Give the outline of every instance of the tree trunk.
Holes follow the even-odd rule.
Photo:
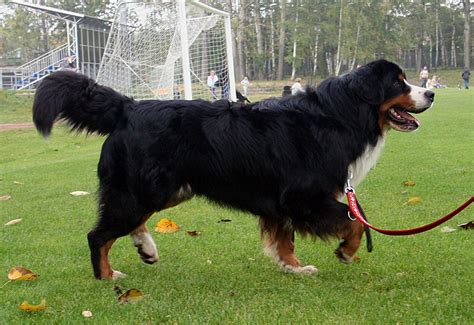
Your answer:
[[[333,75],[333,71],[334,61],[333,57],[334,57],[333,53],[331,52],[326,51],[325,53],[325,57],[327,65],[328,74],[331,75]]]
[[[440,22],[439,27],[440,46],[441,54],[441,58],[442,66],[445,67],[448,65],[448,59],[447,50],[444,38],[444,36],[441,24]]]
[[[436,15],[435,21],[436,19],[435,28],[435,67],[437,68],[439,65],[439,55],[440,43],[439,32],[440,28],[439,17],[439,11],[438,4],[436,4],[436,8],[435,17]]]
[[[285,57],[285,45],[286,23],[285,25],[286,17],[286,11],[287,9],[286,4],[286,0],[280,0],[281,9],[280,28],[279,42],[278,55],[277,79],[278,80],[282,80],[283,78],[284,59]]]
[[[336,64],[335,69],[335,75],[338,76],[339,74],[342,61],[341,56],[341,51],[342,31],[342,22],[343,14],[344,0],[340,0],[339,24],[338,27],[338,39],[336,56],[335,63]]]
[[[358,53],[358,49],[360,34],[360,30],[361,28],[359,24],[357,26],[356,39],[354,52],[352,61],[349,66],[349,69],[353,70],[355,67],[355,66],[357,59]]]
[[[313,76],[315,76],[317,72],[318,64],[319,43],[319,36],[320,32],[318,28],[314,28],[318,31],[317,32],[314,45],[313,65]]]
[[[433,47],[432,36],[430,33],[429,38],[429,66],[431,67],[433,63],[432,55],[433,51]]]
[[[264,45],[262,29],[262,25],[260,13],[260,2],[261,1],[257,0],[255,2],[256,7],[255,12],[255,27],[257,43],[257,53],[258,57],[257,61],[258,65],[256,68],[257,72],[257,79],[262,80],[264,76],[264,62],[265,58],[264,51]]]
[[[464,67],[470,68],[470,33],[471,35],[470,26],[470,6],[471,8],[470,0],[463,0],[464,22]]]
[[[291,80],[293,80],[295,79],[296,69],[296,61],[297,41],[297,36],[298,28],[297,30],[298,24],[298,9],[299,3],[298,5],[298,0],[296,0],[296,4],[295,2],[296,7],[295,22],[293,46],[292,61],[292,67]]]
[[[270,16],[271,30],[271,55],[270,74],[274,80],[276,77],[276,66],[275,41],[275,28],[273,10]]]
[[[246,74],[245,63],[246,60],[244,51],[245,47],[245,31],[246,5],[245,0],[240,0],[240,4],[238,13],[239,21],[237,31],[237,45],[238,67],[238,76],[239,80],[243,78]]]
[[[457,67],[456,53],[455,36],[456,27],[455,24],[455,14],[453,13],[452,29],[451,42],[451,62],[451,67]]]

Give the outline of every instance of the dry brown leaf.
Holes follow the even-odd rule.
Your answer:
[[[14,281],[29,281],[34,280],[39,276],[36,274],[32,271],[26,268],[22,267],[14,267],[9,271],[8,275],[8,279]]]
[[[27,302],[26,300],[20,305],[20,309],[29,312],[35,312],[44,310],[46,307],[46,300],[43,298],[40,303],[41,304],[36,305],[32,305]]]
[[[186,231],[187,234],[193,237],[195,237],[200,236],[202,232],[200,231],[196,231],[196,230],[194,231]]]
[[[2,195],[4,196],[0,196],[0,201],[6,201],[11,199],[11,196],[9,195]]]
[[[3,225],[7,226],[14,225],[19,223],[23,220],[20,218],[19,219],[15,219],[11,220]]]
[[[474,229],[474,221],[469,221],[469,222],[458,225],[458,227],[468,230],[466,229]]]
[[[410,180],[407,180],[401,183],[405,186],[415,186],[416,184],[415,182]]]
[[[412,197],[408,199],[405,203],[407,205],[413,205],[421,203],[422,201],[421,197]]]
[[[155,231],[159,232],[160,233],[172,233],[177,232],[180,228],[178,224],[171,220],[166,218],[163,218],[159,220],[155,227]]]
[[[78,197],[79,196],[85,196],[90,194],[89,192],[83,191],[72,191],[74,192],[70,192],[70,195]]]
[[[129,289],[124,293],[120,295],[119,295],[118,299],[120,303],[135,303],[143,299],[144,295],[143,294],[140,290],[136,289]]]

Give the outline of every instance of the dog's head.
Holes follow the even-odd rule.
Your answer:
[[[378,60],[362,66],[355,70],[350,75],[350,81],[349,86],[352,92],[356,94],[360,99],[369,104],[378,108],[380,129],[384,129],[388,127],[399,131],[408,132],[416,130],[420,126],[420,122],[409,113],[420,113],[428,109],[432,104],[434,100],[434,92],[421,87],[412,85],[407,82],[405,74],[399,66],[391,62],[384,60]]]

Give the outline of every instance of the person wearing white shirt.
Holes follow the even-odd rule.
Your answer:
[[[207,80],[207,84],[212,95],[211,101],[215,101],[217,98],[217,88],[218,78],[214,70],[211,70]]]
[[[298,92],[302,92],[304,91],[302,86],[301,83],[301,78],[296,78],[295,81],[296,82],[292,85],[291,90],[292,95],[294,95],[298,93]]]

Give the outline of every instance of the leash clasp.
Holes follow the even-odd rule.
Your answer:
[[[355,192],[354,186],[353,188],[351,184],[352,177],[353,179],[353,174],[352,170],[349,170],[349,176],[344,186],[344,193],[347,195],[348,192],[356,193]],[[351,213],[350,209],[349,209],[347,214],[349,219],[352,221],[354,221],[357,219],[351,215]]]
[[[349,171],[350,174],[347,180],[346,181],[344,188],[344,193],[347,194],[348,192],[352,192],[355,193],[355,190],[353,186],[352,188],[351,181],[353,179],[353,175],[352,171]]]

